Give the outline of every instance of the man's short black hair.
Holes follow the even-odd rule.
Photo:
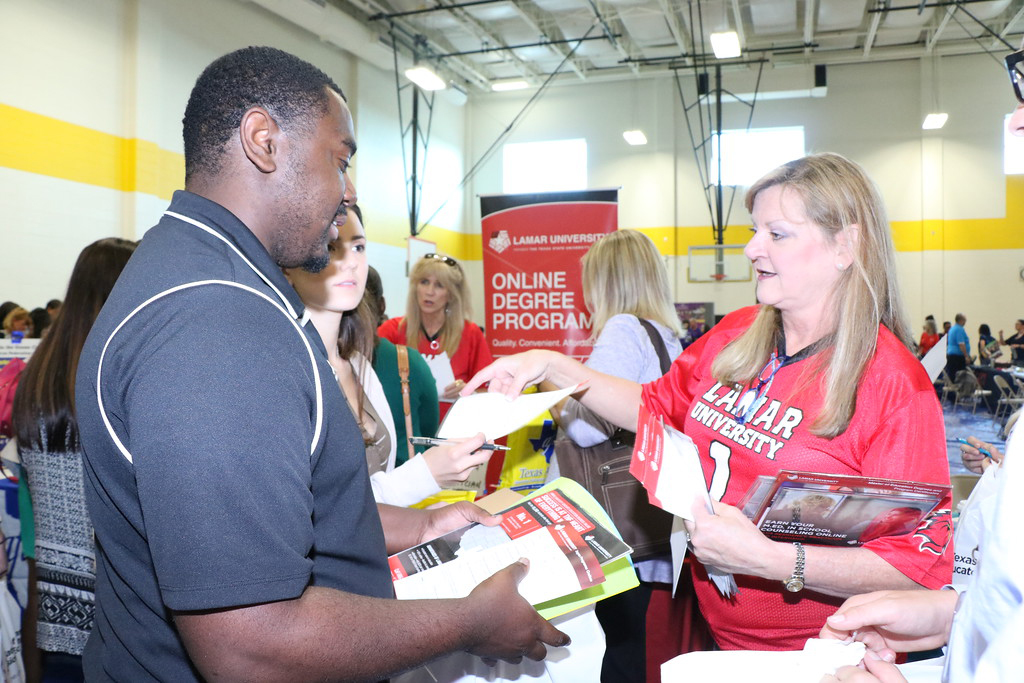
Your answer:
[[[212,62],[199,77],[191,93],[183,120],[183,128],[186,181],[196,173],[213,173],[219,169],[225,145],[237,133],[243,114],[254,106],[264,107],[282,128],[312,129],[318,119],[327,113],[329,100],[325,87],[334,91],[344,98],[342,91],[324,72],[307,62],[279,49],[268,47],[247,47],[228,54]]]

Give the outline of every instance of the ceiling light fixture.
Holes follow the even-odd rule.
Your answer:
[[[631,145],[634,146],[646,145],[648,141],[646,136],[642,130],[636,129],[634,130],[628,130],[623,132],[623,137],[626,142]]]
[[[491,87],[492,91],[497,92],[511,91],[525,89],[530,85],[526,81],[521,79],[502,81],[492,82]]]
[[[922,130],[935,130],[943,128],[948,118],[948,113],[931,113],[926,115],[922,125]]]
[[[423,90],[432,91],[442,90],[446,88],[446,82],[428,67],[420,65],[410,68],[405,71],[405,76]]]
[[[719,59],[725,59],[738,57],[742,54],[738,35],[736,31],[710,33],[710,39],[715,57]]]

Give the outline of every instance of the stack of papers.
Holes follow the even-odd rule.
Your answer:
[[[466,596],[480,583],[522,557],[530,559],[530,571],[519,585],[520,594],[538,609],[545,618],[551,618],[636,586],[638,582],[628,558],[631,548],[610,529],[610,521],[600,506],[582,487],[568,479],[560,479],[504,512],[501,525],[493,527],[473,524],[391,556],[389,562],[396,594],[399,599],[457,598]]]

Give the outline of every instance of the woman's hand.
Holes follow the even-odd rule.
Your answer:
[[[488,461],[493,451],[485,450],[478,450],[485,442],[485,435],[479,432],[476,436],[447,445],[435,446],[429,449],[422,454],[436,483],[443,489],[465,481],[477,466]]]
[[[967,443],[961,443],[960,447],[962,463],[969,471],[980,474],[984,472],[992,462],[1002,462],[1004,455],[996,447],[973,436],[970,436],[966,438]],[[991,459],[980,451],[983,449],[991,454]]]
[[[446,386],[443,391],[441,396],[438,398],[445,400],[453,401],[459,398],[462,388],[466,386],[466,382],[460,379],[458,379]]]
[[[830,683],[834,681],[842,683],[906,683],[906,679],[895,665],[887,661],[874,657],[869,653],[863,660],[864,669],[854,666],[848,666],[840,667],[834,675],[827,675],[821,679],[821,683]]]
[[[488,390],[505,394],[510,400],[518,397],[526,387],[549,378],[552,364],[563,356],[555,352],[540,350],[529,351],[500,358],[476,374],[460,391],[461,396],[468,395],[487,382]]]
[[[819,635],[823,639],[847,640],[851,638],[864,643],[870,652],[885,661],[894,661],[896,653],[934,649],[947,642],[958,594],[951,590],[918,590],[881,591],[854,596],[846,600],[836,613],[829,617]]]
[[[775,564],[772,560],[783,551],[792,553],[792,546],[788,544],[779,544],[769,539],[736,507],[719,502],[714,502],[714,516],[708,512],[703,501],[698,501],[693,508],[695,522],[685,522],[694,556],[701,562],[734,573],[772,578],[777,578],[769,568]],[[778,557],[779,566],[792,566],[792,561]]]

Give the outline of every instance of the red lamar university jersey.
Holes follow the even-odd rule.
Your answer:
[[[815,355],[781,368],[767,393],[767,400],[743,426],[736,422],[731,411],[743,392],[717,383],[711,375],[711,362],[719,351],[748,328],[759,308],[749,307],[730,314],[686,350],[664,377],[644,387],[642,400],[649,410],[693,439],[701,455],[704,472],[712,497],[734,506],[759,475],[773,475],[784,469],[950,484],[943,418],[934,390],[920,362],[884,326],[879,328],[876,351],[860,383],[854,417],[844,434],[830,440],[814,436],[809,430],[822,404],[824,378]],[[718,645],[724,649],[802,649],[806,638],[816,637],[825,620],[844,601],[807,590],[788,594],[780,581],[736,575],[740,593],[732,599],[721,598],[699,563],[694,563],[695,590]],[[952,561],[950,502],[948,498],[913,534],[875,539],[864,546],[926,588],[938,588],[951,581]]]

